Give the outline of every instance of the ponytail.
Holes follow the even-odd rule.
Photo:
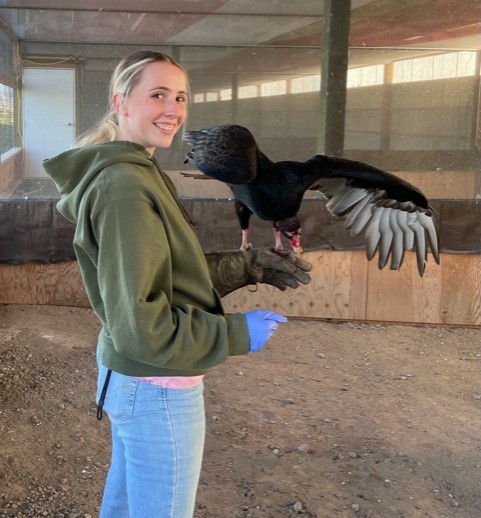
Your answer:
[[[78,148],[101,143],[117,140],[119,131],[118,122],[118,117],[116,112],[112,110],[108,113],[93,127],[78,137],[73,147]]]

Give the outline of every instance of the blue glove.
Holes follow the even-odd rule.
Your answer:
[[[277,328],[279,323],[283,322],[287,322],[287,318],[271,311],[263,310],[253,310],[244,314],[247,323],[250,340],[249,352],[257,352],[261,350],[264,345],[272,335]]]

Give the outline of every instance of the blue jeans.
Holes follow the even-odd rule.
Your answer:
[[[165,389],[112,371],[104,406],[111,423],[112,433],[112,453],[111,464],[106,481],[100,514],[100,518],[192,518],[202,461],[205,434],[205,417],[203,393],[203,383],[187,389]],[[107,370],[99,361],[99,371],[97,401],[105,381]]]

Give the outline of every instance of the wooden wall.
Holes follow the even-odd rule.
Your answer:
[[[408,254],[401,271],[379,270],[374,262],[367,262],[364,251],[351,251],[335,252],[326,250],[306,253],[303,257],[313,264],[312,283],[299,289],[282,292],[268,286],[246,287],[223,298],[227,312],[244,311],[257,307],[274,309],[290,317],[318,319],[327,319],[481,326],[481,255],[442,254],[440,267],[430,261],[423,278],[418,275],[413,254]],[[0,265],[0,304],[45,304],[75,306],[88,306],[87,301],[76,261],[54,264]]]
[[[479,171],[473,170],[459,171],[455,170],[437,171],[409,172],[395,172],[396,175],[413,184],[421,190],[425,194],[428,199],[450,199],[454,200],[477,199],[481,196],[481,192],[480,179],[481,175]]]
[[[312,282],[308,286],[279,295],[274,288],[262,286],[254,293],[245,288],[226,297],[224,301],[228,311],[268,306],[290,316],[306,318],[328,318],[346,320],[465,325],[481,325],[481,255],[442,254],[441,265],[429,264],[422,279],[418,275],[413,254],[409,254],[400,271],[379,270],[374,262],[368,262],[363,251],[334,252],[329,251],[305,253],[305,258],[313,264]]]
[[[378,269],[375,261],[367,262],[364,251],[353,250],[345,251],[322,250],[304,253],[304,258],[313,264],[312,281],[308,286],[282,292],[267,286],[259,286],[255,292],[251,286],[237,291],[223,299],[228,312],[245,311],[255,307],[272,308],[292,317],[302,318],[481,326],[481,254],[442,254],[440,267],[430,258],[423,279],[418,276],[413,254],[408,254],[400,272]],[[88,305],[76,261],[70,261],[53,264],[41,264],[31,263],[18,265],[0,264],[0,304],[44,304],[82,306]],[[418,186],[431,198],[474,199],[479,193],[479,174],[474,171],[434,171],[419,173],[398,173],[404,178]],[[212,197],[226,198],[231,195],[225,185],[214,181],[201,181],[182,177],[176,172],[170,172],[182,197]]]

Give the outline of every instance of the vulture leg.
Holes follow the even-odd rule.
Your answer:
[[[274,225],[273,229],[274,237],[275,244],[274,249],[277,253],[281,253],[281,254],[286,251],[283,246],[282,244],[281,233]]]
[[[235,206],[235,210],[241,229],[241,234],[242,238],[241,243],[240,250],[244,251],[252,248],[252,244],[249,241],[249,223],[252,212],[246,205],[239,201],[235,200],[234,204]]]

